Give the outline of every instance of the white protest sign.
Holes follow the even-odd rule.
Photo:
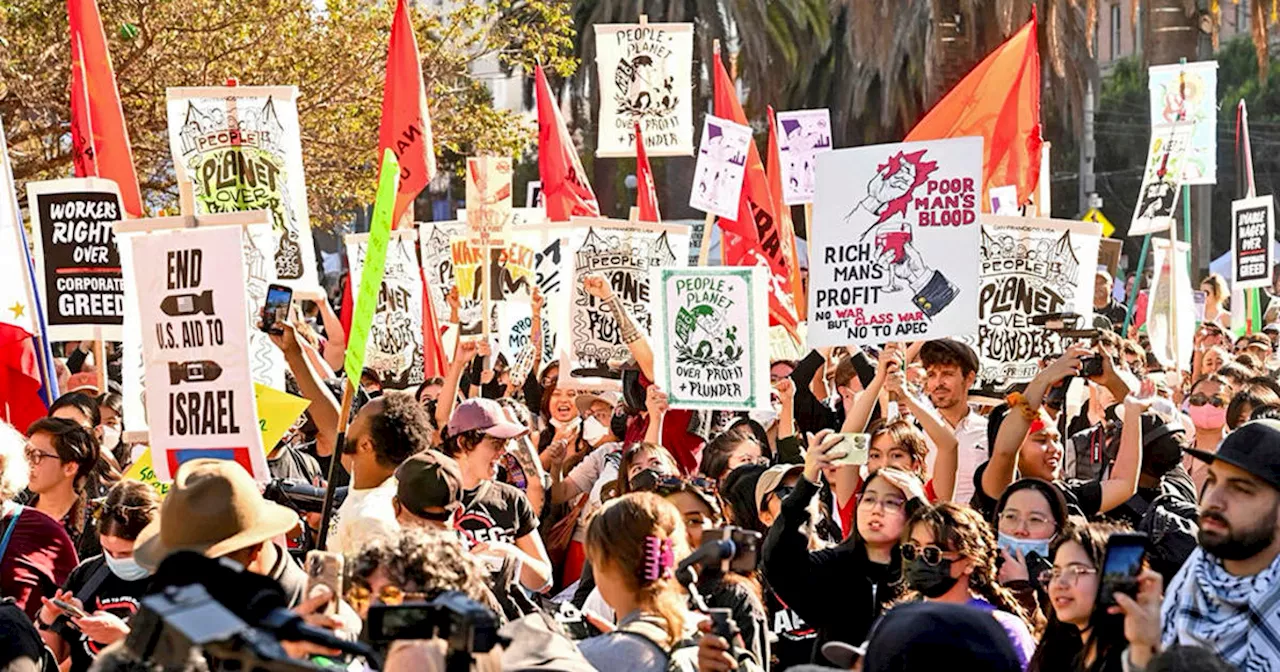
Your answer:
[[[454,238],[466,236],[466,219],[451,221],[418,223],[422,266],[425,279],[429,288],[431,300],[438,322],[449,322],[451,309],[448,302],[448,295],[456,283],[452,259],[451,242]]]
[[[234,87],[169,88],[166,93],[169,143],[179,184],[191,184],[195,215],[261,210],[270,211],[274,242],[267,249],[273,251],[277,281],[293,288],[297,296],[320,296],[304,177],[297,107],[298,87]]]
[[[764,410],[770,408],[769,359],[763,350],[768,342],[767,275],[764,267],[738,267],[659,268],[652,272],[657,303],[654,322],[655,384],[667,393],[670,407],[675,409]]]
[[[1232,281],[1233,287],[1243,288],[1270,287],[1272,282],[1274,227],[1274,204],[1272,196],[1264,196],[1233,201],[1232,206],[1233,233],[1232,238],[1233,246]]]
[[[693,24],[598,24],[594,26],[596,55],[600,92],[597,150],[597,157],[632,157],[636,155],[635,122],[640,124],[647,156],[687,156],[693,153]]]
[[[699,148],[694,183],[690,193],[690,206],[708,213],[732,220],[737,220],[748,150],[752,141],[751,128],[707,114],[705,118],[701,144]]]
[[[776,113],[777,133],[784,203],[788,205],[811,203],[814,197],[816,156],[832,149],[833,145],[829,109],[821,109],[786,111]]]
[[[1042,358],[1058,356],[1066,346],[1057,333],[1031,323],[1033,318],[1050,313],[1072,312],[1081,315],[1087,327],[1093,311],[1093,284],[1099,246],[1099,224],[1079,221],[982,215],[981,272],[977,292],[979,298],[977,335],[963,339],[974,348],[979,360],[978,384],[985,389],[1003,390],[1011,384],[1028,381],[1039,372]]]
[[[1180,183],[1190,185],[1216,184],[1217,122],[1217,102],[1216,91],[1218,63],[1214,61],[1197,62],[1156,66],[1149,67],[1149,88],[1151,120],[1153,136],[1166,132],[1170,125],[1183,122],[1194,126],[1189,149],[1182,166]]]
[[[1194,342],[1195,320],[1191,284],[1187,271],[1190,254],[1190,245],[1179,241],[1171,254],[1170,241],[1160,238],[1152,238],[1152,247],[1154,272],[1147,314],[1146,326],[1151,345],[1150,350],[1162,364],[1187,369],[1190,364]]]
[[[650,270],[659,267],[677,267],[688,258],[688,226],[597,219],[575,218],[567,231],[568,249],[572,271],[565,285],[567,307],[562,325],[559,329],[560,371],[559,386],[581,389],[620,389],[620,370],[616,367],[631,356],[613,314],[584,289],[584,279],[590,274],[602,274],[638,331],[647,335],[651,333],[653,301]]]
[[[401,390],[424,381],[423,302],[419,263],[413,247],[418,233],[411,229],[392,230],[386,254],[382,285],[367,344],[364,366],[378,372],[384,388]],[[352,296],[358,296],[369,234],[346,234],[345,239],[351,274]]]
[[[512,183],[513,163],[509,157],[468,157],[466,172],[466,199],[468,210],[464,220],[473,234],[483,238],[501,234],[510,224],[512,209]]]
[[[971,137],[834,150],[818,156],[813,229],[810,233],[809,345],[813,347],[906,340],[924,340],[973,334],[977,327],[977,295],[980,237],[978,216],[982,182],[982,138]]]
[[[1174,217],[1182,185],[1180,178],[1182,162],[1191,145],[1193,128],[1191,124],[1175,124],[1159,129],[1153,129],[1147,160],[1131,225],[1127,235],[1134,236],[1167,231]]]
[[[112,223],[123,218],[123,210],[119,189],[114,181],[96,178],[77,178],[26,183],[32,226],[33,250],[40,296],[44,299],[48,337],[52,340],[100,339],[116,341],[121,339],[124,316],[123,279]]]
[[[260,482],[270,478],[257,420],[253,384],[249,369],[248,321],[246,317],[244,261],[241,226],[221,226],[186,230],[157,232],[130,237],[133,258],[153,261],[135,267],[146,382],[146,404],[155,471],[159,480],[170,480],[178,465],[188,460],[207,457],[237,461]]]

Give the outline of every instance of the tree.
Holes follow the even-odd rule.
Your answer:
[[[244,85],[298,85],[304,163],[312,221],[322,226],[332,224],[338,212],[371,202],[375,190],[378,130],[387,43],[394,4],[352,0],[329,0],[318,10],[312,0],[260,0],[234,3],[221,0],[102,0],[101,7],[144,198],[151,210],[175,207],[177,194],[166,128],[165,89],[169,87],[221,85],[231,76]],[[478,59],[495,57],[504,68],[540,62],[565,76],[573,72],[572,27],[568,0],[458,0],[443,12],[414,11],[439,165],[461,177],[461,158],[486,151],[519,157],[537,140],[534,127],[515,113],[494,109],[485,83],[470,76],[468,67]],[[10,0],[0,12],[0,83],[0,115],[4,120],[18,182],[70,175],[68,31],[64,6],[60,0]]]

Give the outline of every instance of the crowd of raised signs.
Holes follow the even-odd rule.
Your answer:
[[[1208,300],[1191,361],[1169,369],[1148,356],[1138,329],[1122,335],[1125,309],[1111,297],[1111,277],[1099,272],[1094,307],[1114,323],[1044,362],[1035,377],[993,404],[970,398],[979,362],[970,346],[953,339],[812,350],[796,361],[771,361],[772,411],[745,413],[672,409],[655,380],[653,350],[606,282],[588,277],[584,288],[612,313],[631,355],[621,392],[565,389],[556,362],[540,362],[524,380],[514,380],[504,361],[473,341],[457,344],[447,375],[406,391],[383,391],[376,373],[365,370],[344,435],[337,432],[342,380],[323,378],[321,362],[342,362],[344,337],[331,306],[303,301],[275,341],[289,366],[289,389],[312,402],[305,415],[268,454],[273,481],[265,490],[234,461],[201,459],[182,463],[164,496],[148,483],[121,478],[141,448],[121,442],[121,398],[93,384],[98,365],[118,381],[118,352],[108,346],[106,362],[91,362],[89,343],[61,344],[64,394],[39,422],[0,432],[0,648],[9,670],[162,669],[140,651],[130,623],[169,554],[186,549],[278,582],[288,606],[306,622],[352,641],[369,640],[367,614],[379,605],[403,605],[457,591],[491,611],[505,644],[473,654],[473,669],[780,670],[806,667],[869,670],[1280,670],[1280,324],[1238,336],[1231,332],[1221,277],[1204,280]],[[306,553],[318,544],[319,507],[300,505],[301,492],[323,484],[335,453],[344,494],[326,537],[331,582],[316,586]],[[383,649],[382,668],[444,669],[445,646],[430,640],[401,640]],[[297,640],[283,648],[297,662],[356,668],[378,664]],[[220,668],[216,655],[195,651],[186,668]]]

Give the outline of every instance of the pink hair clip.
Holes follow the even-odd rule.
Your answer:
[[[652,535],[647,535],[644,542],[644,564],[642,578],[647,582],[669,577],[673,575],[675,562],[673,544],[671,538],[661,539]]]

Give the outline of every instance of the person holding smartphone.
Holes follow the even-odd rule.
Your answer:
[[[132,558],[135,539],[157,514],[160,499],[151,486],[139,481],[127,480],[116,483],[108,492],[104,502],[95,513],[102,553],[84,560],[70,575],[62,589],[51,598],[44,599],[37,622],[43,640],[59,661],[64,663],[69,659],[69,672],[86,672],[102,648],[126,637],[130,631],[128,621],[138,610],[138,601],[147,591],[150,573]],[[58,603],[72,607],[64,610]]]

